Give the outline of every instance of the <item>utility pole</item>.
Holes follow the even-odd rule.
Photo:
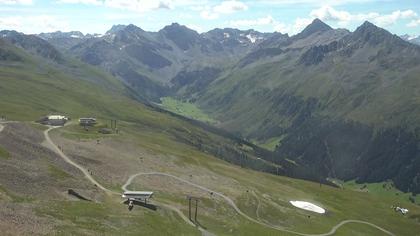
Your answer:
[[[189,196],[187,196],[187,198],[189,201],[189,218],[191,222],[191,197]]]
[[[112,120],[110,120],[111,122],[111,129],[115,131],[117,128],[117,120],[110,119]]]
[[[190,221],[191,221],[196,224],[198,224],[197,218],[198,214],[198,200],[199,202],[198,198],[188,195],[187,194],[187,198],[189,202],[188,201],[189,207],[189,217]],[[195,206],[194,221],[192,218],[191,210],[192,200],[195,200]]]
[[[196,200],[195,211],[195,215],[194,220],[197,224],[197,218],[198,204],[198,199],[194,199]]]

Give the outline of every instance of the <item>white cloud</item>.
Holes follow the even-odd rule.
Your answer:
[[[22,16],[4,17],[0,17],[0,28],[5,29],[14,30],[28,34],[43,32],[51,32],[60,30],[63,31],[69,31],[69,25],[67,21],[58,18],[54,16],[48,15],[39,15],[37,16]]]
[[[113,13],[104,15],[105,20],[113,21],[116,21],[129,19],[133,19],[139,16],[139,14],[134,13],[130,14],[124,13],[126,14],[118,13]]]
[[[356,24],[360,24],[364,21],[368,20],[381,27],[384,27],[398,23],[399,20],[410,20],[412,21],[406,25],[410,27],[416,27],[420,25],[420,19],[418,14],[414,11],[409,9],[407,10],[397,10],[387,14],[382,14],[375,12],[361,13],[353,14],[344,10],[339,10],[329,5],[325,5],[311,11],[308,17],[298,17],[291,23],[286,24],[286,23],[275,20],[271,15],[256,19],[246,19],[229,21],[229,24],[234,27],[242,27],[251,28],[261,26],[271,26],[276,32],[287,33],[293,35],[300,32],[316,18],[318,18],[324,21],[334,23],[340,27],[345,27]],[[213,18],[218,17],[211,15],[202,15],[203,18]],[[205,12],[209,14],[209,11]]]
[[[230,21],[230,25],[234,26],[235,27],[244,27],[251,28],[257,26],[261,26],[274,24],[276,22],[274,18],[270,15],[268,15],[268,16],[256,19],[246,20],[240,20]]]
[[[0,4],[13,5],[31,5],[33,3],[32,0],[0,0]]]
[[[417,19],[413,20],[409,23],[406,25],[409,27],[415,27],[420,26],[420,19]]]
[[[265,16],[267,17],[256,18],[258,19],[252,19],[234,20],[229,22],[229,23],[232,27],[247,28],[247,29],[257,27],[266,26],[264,27],[270,26],[275,30],[273,31],[284,33],[295,34],[300,32],[308,25],[313,21],[313,18],[297,18],[293,23],[289,24],[284,23],[276,20],[270,15]]]
[[[74,4],[78,4],[95,5],[102,5],[103,3],[102,1],[98,0],[59,0],[56,2],[61,3]]]
[[[395,11],[390,14],[385,15],[381,15],[373,19],[373,21],[377,24],[381,26],[386,26],[394,24],[399,20],[402,19],[410,19],[417,18],[417,13],[411,10],[402,11],[398,10],[399,11]]]
[[[300,32],[313,21],[313,18],[298,18],[291,24],[285,24],[281,22],[278,22],[276,26],[274,28],[276,32],[285,33],[292,35],[296,34]]]
[[[278,22],[274,27],[274,31],[278,32],[285,33],[289,31],[289,26],[287,24],[280,22]]]
[[[188,24],[185,26],[196,31],[199,33],[205,32],[204,31],[204,29],[199,25],[192,24]]]
[[[0,18],[0,28],[2,29],[6,29],[10,30],[15,29],[21,26],[21,18],[19,17],[7,17],[3,18]]]
[[[46,15],[40,15],[38,16],[34,16],[28,17],[25,19],[29,22],[27,23],[32,22],[30,25],[35,28],[41,29],[45,32],[51,32],[60,30],[63,31],[67,31],[69,30],[69,26],[68,22],[58,18],[54,16]]]
[[[229,1],[225,1],[220,4],[215,6],[213,9],[214,12],[224,14],[230,14],[235,12],[247,10],[248,8],[249,7],[245,4],[239,1],[233,0]]]
[[[205,6],[201,5],[197,5],[199,6],[190,6],[189,9],[193,11],[201,11],[205,10]]]
[[[366,20],[371,21],[376,24],[382,27],[391,25],[397,23],[398,20],[405,19],[414,19],[418,18],[418,14],[412,10],[407,10],[403,11],[399,10],[393,12],[389,14],[380,14],[376,12],[365,13],[357,14],[352,14],[346,11],[337,10],[330,6],[323,6],[318,9],[311,11],[310,16],[313,18],[318,18],[324,21],[336,22],[340,26],[346,26],[352,23],[359,23]]]
[[[211,20],[219,18],[219,14],[216,13],[211,11],[212,10],[203,10],[200,14],[201,17],[208,20]]]
[[[120,9],[138,12],[144,12],[162,9],[172,9],[174,3],[179,4],[186,4],[187,0],[182,1],[166,0],[58,0],[57,3],[76,4],[94,5]]]
[[[284,33],[293,34],[291,35],[296,34],[300,32],[308,25],[313,21],[313,18],[297,18],[293,23],[289,24],[284,23],[276,20],[270,14],[265,17],[254,19],[250,19],[238,20],[230,21],[229,24],[233,27],[247,28],[251,28],[263,26],[268,27],[266,26],[271,26],[274,31]]]
[[[339,11],[329,6],[323,6],[323,7],[311,11],[310,16],[314,18],[318,18],[325,21],[350,21],[352,17],[350,13],[345,11]]]
[[[294,26],[293,24],[292,29],[289,30],[290,33],[295,34],[300,32],[314,20],[311,18],[297,18],[295,21]]]
[[[379,26],[384,27],[392,25],[397,23],[401,20],[412,20],[406,25],[410,27],[415,27],[420,26],[420,19],[418,13],[410,9],[406,10],[398,10],[394,11],[389,14],[382,14],[375,12],[361,13],[353,14],[349,12],[342,10],[338,10],[331,6],[326,5],[316,9],[312,10],[307,18],[298,18],[291,24],[286,24],[278,22],[278,24],[274,27],[276,31],[284,33],[295,34],[300,32],[316,18],[318,18],[323,21],[335,23],[340,27],[346,27],[352,24],[360,24],[364,21],[370,21]]]
[[[202,10],[200,14],[201,17],[205,19],[217,19],[222,14],[231,14],[236,12],[248,10],[248,6],[244,3],[236,0],[228,0],[230,1],[225,1],[217,5],[212,7],[208,6],[205,6]],[[197,5],[196,9],[200,9]]]
[[[360,3],[376,2],[380,2],[389,1],[387,0],[321,0],[323,1],[317,0],[260,0],[255,3],[261,4],[272,5],[295,5],[316,6],[320,6],[325,5],[336,6],[349,4]]]
[[[145,12],[153,10],[164,9],[168,9],[172,8],[171,3],[171,1],[159,0],[105,0],[104,2],[104,6],[109,7],[127,10],[142,12]]]

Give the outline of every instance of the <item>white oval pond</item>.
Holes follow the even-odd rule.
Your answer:
[[[314,204],[308,202],[302,201],[290,201],[291,204],[296,207],[302,209],[318,213],[323,214],[325,213],[325,209],[322,208]]]

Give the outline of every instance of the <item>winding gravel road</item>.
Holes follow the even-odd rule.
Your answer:
[[[260,199],[255,192],[256,191],[252,191],[253,196],[257,199],[257,203],[256,216],[258,221],[261,221],[259,214],[259,210],[261,205],[261,203]]]
[[[48,129],[44,131],[45,140],[46,140],[45,146],[50,149],[56,153],[65,161],[80,170],[89,181],[96,186],[108,194],[115,194],[119,195],[120,193],[115,192],[108,189],[103,186],[95,180],[85,168],[71,160],[68,156],[63,153],[58,146],[54,144],[49,135],[49,132],[54,129],[59,128],[61,128],[58,126],[49,126],[49,128]]]
[[[188,184],[201,189],[205,191],[210,191],[207,189],[199,185],[194,184],[172,175],[158,172],[153,172],[151,173],[138,173],[130,176],[126,182],[122,187],[123,192],[124,191],[129,191],[127,186],[129,186],[135,177],[142,175],[159,175],[171,177],[176,179],[182,182],[188,183]],[[203,236],[210,236],[215,235],[208,231],[197,225],[196,225],[189,220],[179,209],[169,205],[165,204],[164,204],[166,207],[171,209],[177,213],[181,218],[189,224],[194,226],[195,227],[196,227],[201,231]],[[163,205],[163,202],[159,204]]]
[[[368,225],[377,229],[390,236],[395,236],[394,234],[374,224],[365,221],[355,220],[344,220],[332,228],[329,232],[322,234],[306,234],[293,231],[270,225],[255,219],[242,212],[237,206],[232,199],[219,192],[210,189],[170,174],[158,172],[150,172],[148,173],[140,172],[129,177],[127,181],[122,187],[123,191],[127,191],[127,188],[135,178],[139,176],[152,175],[164,176],[172,178],[207,192],[220,197],[224,199],[227,203],[233,207],[236,212],[248,220],[266,227],[293,234],[304,236],[329,236],[335,234],[338,229],[346,224],[355,223]],[[80,170],[89,181],[108,194],[115,194],[119,195],[120,193],[115,192],[108,189],[103,186],[94,179],[85,168],[76,163],[63,153],[58,146],[54,144],[49,135],[49,131],[61,127],[51,126],[43,132],[46,140],[45,146],[58,154],[65,161]],[[177,213],[187,224],[196,227],[178,208],[164,203],[159,203],[160,206],[170,209]],[[203,235],[214,235],[198,226]],[[0,132],[4,130],[4,126],[0,124]]]
[[[116,192],[108,189],[103,186],[94,179],[85,168],[71,160],[68,156],[63,153],[58,146],[54,144],[49,135],[50,131],[57,128],[60,128],[60,126],[50,126],[44,133],[46,143],[44,143],[45,146],[58,154],[65,161],[80,170],[89,181],[96,186],[108,194],[112,194],[119,195],[121,194]],[[163,207],[171,210],[178,214],[186,223],[196,228],[196,225],[189,220],[179,209],[173,206],[155,201],[157,206]],[[202,236],[213,236],[213,234],[205,230],[200,227],[197,228],[202,232]],[[3,128],[0,123],[0,133]],[[126,189],[125,184],[122,189]]]
[[[205,187],[191,182],[170,174],[158,172],[152,172],[144,173],[146,172],[141,172],[130,176],[126,183],[122,187],[123,191],[127,191],[127,188],[136,177],[141,176],[151,175],[164,176],[172,178],[207,192],[220,197],[224,199],[228,204],[232,206],[237,213],[249,220],[260,225],[280,231],[298,235],[305,236],[329,236],[335,234],[338,229],[343,226],[347,224],[354,223],[365,224],[375,228],[381,231],[390,236],[395,236],[394,234],[374,224],[365,221],[355,220],[346,220],[342,221],[331,229],[329,232],[322,234],[307,234],[293,231],[278,227],[270,225],[255,219],[247,215],[240,210],[237,206],[232,199],[219,192],[211,190]]]
[[[5,126],[2,124],[16,123],[18,122],[16,121],[0,121],[0,134],[2,132]]]

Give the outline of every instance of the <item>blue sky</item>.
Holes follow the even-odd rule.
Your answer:
[[[215,28],[223,28],[228,27],[244,29],[254,29],[265,32],[272,32],[277,31],[293,35],[299,32],[315,18],[319,18],[335,28],[346,28],[352,30],[367,20],[396,34],[420,35],[420,0],[329,0],[325,1],[317,0],[0,0],[0,29],[13,29],[26,33],[50,32],[58,30],[65,31],[76,30],[86,33],[104,33],[114,24],[134,24],[146,30],[156,31],[173,22],[177,22],[196,30],[202,32]]]

